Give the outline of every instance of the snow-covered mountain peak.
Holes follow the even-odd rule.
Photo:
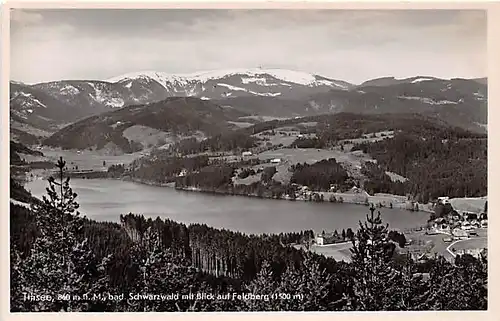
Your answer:
[[[271,69],[255,68],[242,68],[238,69],[231,69],[204,71],[192,73],[176,74],[172,74],[164,72],[148,71],[132,72],[108,79],[105,81],[114,83],[129,80],[143,79],[147,78],[152,79],[162,84],[169,82],[205,82],[216,79],[221,79],[236,75],[242,76],[243,79],[252,77],[268,75],[281,81],[307,86],[322,85],[331,86],[346,87],[334,81],[324,81],[328,78],[305,72],[285,69],[279,69],[275,68]]]
[[[316,79],[315,75],[308,73],[297,71],[282,69],[269,69],[254,68],[250,69],[237,69],[223,70],[207,71],[189,75],[193,78],[200,81],[207,81],[211,79],[216,79],[223,78],[235,75],[238,75],[250,77],[269,75],[279,80],[303,85],[311,85]]]

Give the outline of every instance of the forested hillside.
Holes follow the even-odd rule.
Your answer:
[[[416,201],[425,203],[444,195],[451,197],[474,197],[487,195],[487,135],[475,133],[451,126],[436,119],[413,114],[379,115],[341,114],[317,116],[294,119],[268,121],[234,131],[225,132],[202,141],[190,138],[171,145],[168,149],[154,151],[149,155],[138,160],[122,175],[157,183],[176,182],[176,186],[181,188],[194,187],[204,190],[231,194],[282,197],[292,190],[294,184],[307,186],[315,191],[328,191],[334,184],[337,191],[345,191],[354,186],[362,187],[369,193],[387,193],[405,196],[409,195]],[[288,175],[288,180],[266,180],[259,177],[270,161],[258,156],[247,159],[240,156],[243,151],[278,153],[287,148],[286,153],[306,153],[317,150],[328,152],[333,156],[302,162],[286,162],[281,171],[281,177]],[[266,144],[266,135],[280,135],[281,129],[294,126],[300,129],[300,134],[296,131],[289,146]],[[344,160],[347,156],[350,162],[363,157],[368,160],[352,166]],[[240,184],[237,176],[242,179],[252,176],[248,183]],[[359,166],[359,173],[352,170],[353,166]],[[313,123],[315,126],[300,126],[305,123]],[[389,176],[388,172],[396,175],[399,179]],[[248,173],[244,177],[239,175],[243,172]],[[178,177],[184,169],[183,177]]]
[[[292,242],[307,242],[312,236],[311,230],[293,234],[269,235],[247,235],[197,224],[187,226],[172,221],[145,219],[142,215],[121,215],[121,224],[97,222],[86,219],[77,212],[78,206],[77,198],[63,172],[65,164],[61,159],[58,165],[62,179],[49,179],[48,195],[41,201],[32,201],[31,209],[11,204],[11,311],[264,311],[287,310],[295,311],[358,310],[483,310],[487,308],[487,257],[477,259],[467,255],[457,257],[454,264],[447,263],[443,258],[431,259],[425,262],[413,262],[410,257],[399,257],[393,238],[373,208],[367,216],[367,225],[361,223],[353,239],[352,263],[336,262],[332,259],[298,250],[288,245]],[[55,300],[23,300],[22,292],[34,295],[51,294]],[[168,299],[160,295],[191,293],[195,296],[176,299]],[[199,293],[210,294],[214,297],[197,297]],[[267,295],[267,299],[255,299],[256,295]],[[148,299],[138,298],[136,294],[149,295]],[[233,299],[225,299],[227,292]]]
[[[70,125],[62,129],[43,141],[44,144],[65,149],[83,149],[92,148],[98,150],[102,149],[108,144],[113,144],[125,152],[130,153],[145,148],[143,142],[127,136],[135,135],[129,132],[143,132],[143,137],[153,133],[158,137],[157,142],[162,140],[164,145],[169,138],[175,140],[179,137],[204,136],[209,137],[230,130],[231,126],[228,122],[246,114],[228,108],[223,108],[212,103],[195,98],[172,97],[162,101],[143,105],[134,105],[88,118]]]
[[[364,143],[353,147],[369,154],[377,160],[378,165],[367,166],[367,173],[370,179],[365,186],[367,190],[373,193],[377,192],[392,193],[402,195],[408,194],[415,195],[416,199],[423,203],[444,195],[451,197],[479,197],[487,194],[487,138],[462,137],[453,135],[424,135],[409,132],[397,134],[394,138],[368,144]],[[386,176],[385,171],[392,171],[409,179],[403,183],[389,183],[390,179]]]

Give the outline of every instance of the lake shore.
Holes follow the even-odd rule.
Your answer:
[[[405,196],[394,195],[390,194],[382,194],[370,195],[364,191],[357,193],[347,193],[321,192],[311,191],[311,193],[322,195],[325,203],[342,203],[366,206],[373,205],[380,208],[388,208],[401,209],[411,211],[411,203],[407,201]],[[192,186],[182,187],[176,187],[174,182],[166,183],[161,183],[153,181],[149,181],[131,177],[121,178],[121,180],[130,181],[151,186],[175,188],[175,189],[184,191],[216,194],[225,195],[234,195],[255,198],[263,198],[277,200],[299,201],[308,202],[315,202],[300,196],[294,199],[289,197],[282,198],[278,198],[266,195],[262,195],[243,193],[235,193],[225,190],[210,190]],[[418,204],[419,211],[422,212],[432,213],[433,211],[430,204]],[[330,197],[334,197],[338,200],[342,199],[342,201],[330,202]]]
[[[213,227],[254,234],[284,233],[305,230],[312,230],[319,233],[323,230],[355,228],[367,217],[368,207],[345,203],[299,202],[278,201],[271,199],[235,195],[230,197],[220,193],[199,192],[195,193],[171,188],[165,188],[118,179],[82,179],[74,178],[70,183],[75,193],[77,193],[81,212],[90,218],[100,221],[119,222],[119,215],[130,213],[142,214],[146,217],[154,219],[158,217],[173,220],[187,224],[206,224]],[[392,228],[402,231],[420,226],[426,223],[429,216],[423,212],[411,212],[399,209],[379,209],[384,221],[390,224]],[[41,197],[46,194],[47,180],[36,179],[26,184],[26,189],[36,197]]]
[[[379,193],[374,195],[370,195],[361,189],[356,192],[350,191],[342,193],[334,192],[326,192],[310,191],[310,193],[314,193],[321,197],[323,195],[324,202],[329,203],[330,198],[334,197],[338,201],[330,203],[341,203],[368,206],[372,204],[377,207],[382,208],[390,208],[414,211],[415,205],[418,206],[418,212],[433,213],[433,208],[432,204],[411,203],[406,196]],[[173,188],[184,191],[225,195],[235,195],[256,198],[261,198],[279,200],[314,202],[300,195],[294,199],[284,197],[279,199],[266,194],[262,195],[243,193],[236,193],[226,190],[209,190],[191,186],[183,187],[176,187],[174,182],[164,183],[127,176],[125,177],[112,177],[108,175],[104,179],[128,181],[151,186]],[[450,201],[455,209],[460,211],[475,211],[485,205],[481,204],[477,205],[478,201],[486,200],[487,196],[474,198],[461,198],[451,199]],[[50,171],[44,170],[33,170],[30,172],[43,176],[42,173],[46,174]],[[89,174],[88,177],[80,177],[89,179],[104,178],[99,176],[93,177]]]
[[[162,183],[135,178],[129,176],[125,177],[113,177],[102,165],[107,165],[128,164],[140,154],[129,154],[118,156],[108,156],[100,155],[96,152],[84,151],[77,153],[73,151],[65,151],[58,149],[49,149],[41,149],[45,156],[55,160],[62,154],[71,166],[75,166],[96,173],[80,173],[72,177],[91,179],[97,178],[118,179],[153,186],[175,188],[175,183]],[[417,205],[420,212],[433,213],[433,208],[432,204],[411,203],[406,196],[379,193],[374,195],[370,195],[360,189],[360,193],[345,192],[343,193],[309,191],[323,196],[324,202],[329,202],[330,197],[334,197],[338,200],[342,198],[341,203],[360,205],[373,204],[376,206],[379,204],[386,208],[390,208],[392,202],[392,208],[410,210],[412,206]],[[484,205],[485,197],[467,198],[461,198],[449,199],[454,209],[461,211],[480,212]],[[180,190],[191,191],[229,195],[236,195],[259,198],[276,199],[271,196],[264,195],[260,196],[256,195],[238,193],[234,194],[230,191],[218,191],[204,190],[194,187],[178,188]],[[32,173],[40,172],[50,173],[50,170],[31,169]],[[294,200],[303,201],[309,201],[304,198],[299,197]]]
[[[342,203],[366,206],[374,205],[375,207],[400,209],[413,211],[415,204],[418,206],[418,211],[422,212],[433,213],[432,204],[427,204],[412,203],[408,201],[406,196],[395,195],[391,194],[381,194],[370,195],[365,191],[360,189],[355,192],[346,192],[342,193],[334,192],[309,191],[310,194],[316,194],[323,197],[323,202],[328,203]],[[120,177],[113,177],[109,175],[98,175],[105,172],[94,172],[95,176],[90,173],[86,173],[80,176],[72,176],[75,178],[96,179],[101,178],[107,179],[128,181],[149,186],[174,188],[182,191],[206,193],[224,195],[234,195],[255,198],[261,198],[277,200],[299,201],[308,202],[318,202],[303,196],[299,196],[295,198],[286,197],[280,198],[273,197],[268,194],[259,195],[250,193],[240,193],[227,190],[217,190],[205,189],[192,186],[181,187],[175,186],[175,182],[162,183],[155,181],[142,179],[130,176]],[[329,201],[334,197],[336,201]]]

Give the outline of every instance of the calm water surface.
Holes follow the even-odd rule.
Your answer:
[[[261,199],[237,196],[214,195],[205,193],[181,191],[166,187],[158,187],[117,180],[93,179],[71,179],[71,186],[78,195],[77,200],[80,205],[80,212],[90,218],[101,221],[119,221],[119,215],[131,212],[154,218],[158,217],[167,218],[184,223],[203,223],[216,228],[223,228],[246,233],[275,233],[311,229],[318,232],[351,228],[357,228],[359,220],[364,220],[368,211],[368,207],[351,204],[314,203],[310,202]],[[390,228],[397,229],[409,228],[421,225],[427,221],[428,213],[407,211],[398,209],[382,209],[381,213],[383,221],[390,224]],[[39,197],[45,193],[47,180],[35,180],[27,184],[26,188]]]

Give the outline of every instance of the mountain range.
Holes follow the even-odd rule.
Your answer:
[[[265,116],[292,117],[330,113],[347,112],[375,114],[380,113],[420,113],[440,118],[454,125],[478,132],[485,132],[487,122],[487,79],[442,79],[420,76],[404,79],[387,77],[370,80],[358,85],[314,74],[281,69],[235,69],[183,74],[172,74],[152,71],[131,73],[103,80],[65,80],[30,85],[14,81],[10,83],[11,128],[38,136],[47,136],[65,126],[80,120],[124,107],[146,105],[173,97],[192,97],[225,107],[230,107],[244,114]]]

